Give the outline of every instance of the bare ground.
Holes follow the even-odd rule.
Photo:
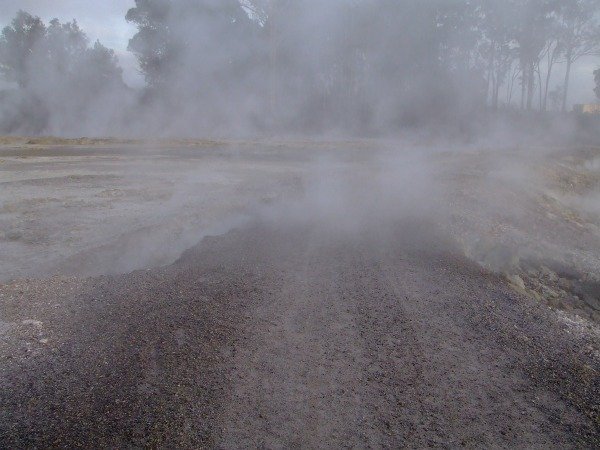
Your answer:
[[[15,146],[0,147],[0,282],[18,278],[48,276],[56,274],[86,276],[125,273],[133,270],[172,263],[188,248],[196,244],[204,235],[222,233],[243,222],[248,212],[259,203],[279,198],[293,187],[301,158],[274,162],[264,155],[246,151],[241,157],[239,147],[158,147],[154,145],[113,146],[101,145],[87,146],[60,146],[20,145],[11,138]]]
[[[372,196],[356,201],[357,195],[339,212],[334,207],[343,202],[329,183],[319,188],[335,201],[323,204],[302,203],[276,214],[272,210],[222,236],[206,238],[171,265],[124,274],[89,278],[57,276],[46,280],[17,280],[0,286],[0,448],[46,447],[79,448],[99,447],[336,448],[340,447],[597,448],[600,444],[600,334],[594,322],[550,309],[524,289],[517,289],[506,273],[493,274],[488,260],[467,259],[462,238],[481,220],[487,226],[490,214],[477,214],[458,231],[426,213],[389,215],[380,208],[400,204],[384,202],[371,211]],[[584,242],[595,246],[593,218],[578,236],[570,236],[571,222],[560,222],[553,244],[575,247]],[[518,216],[526,226],[534,219],[543,227],[556,222],[543,215]],[[526,242],[543,249],[543,234],[532,233]],[[583,250],[573,265],[596,264]],[[302,158],[286,159],[285,170],[298,163]],[[496,242],[504,242],[518,233],[503,233]],[[465,189],[461,176],[458,190],[469,196],[474,191]],[[341,213],[353,227],[338,226]],[[495,195],[511,195],[514,185],[507,192],[490,188]],[[400,185],[404,192],[417,182],[413,179]],[[481,173],[469,168],[467,182]],[[262,153],[257,160],[273,162]],[[473,197],[483,203],[490,197]]]
[[[225,448],[258,447],[516,447],[595,447],[600,441],[598,421],[599,378],[598,335],[558,320],[550,311],[515,293],[503,281],[448,251],[448,245],[418,225],[406,224],[354,237],[351,241],[328,234],[315,224],[284,230],[258,224],[203,243],[169,268],[82,281],[56,279],[50,289],[16,285],[3,290],[3,320],[8,322],[2,341],[0,440],[3,447],[32,447],[215,446]]]

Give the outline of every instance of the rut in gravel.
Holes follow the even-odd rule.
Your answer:
[[[218,442],[225,448],[254,447],[279,448],[293,446],[322,447],[495,445],[563,447],[598,433],[583,412],[566,403],[559,390],[533,382],[528,373],[531,348],[517,343],[517,324],[523,306],[500,281],[452,254],[452,247],[410,224],[392,232],[384,228],[350,237],[316,227],[282,231],[256,229],[251,241],[270,249],[261,260],[250,261],[268,282],[264,289],[268,293],[252,311],[244,341],[234,360],[233,393],[225,408],[224,430]]]

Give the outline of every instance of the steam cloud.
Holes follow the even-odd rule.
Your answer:
[[[349,135],[386,135],[410,127],[425,127],[468,134],[481,125],[482,113],[502,106],[547,110],[554,98],[559,105],[561,95],[549,86],[558,62],[566,62],[568,70],[580,57],[600,52],[597,2],[590,0],[551,1],[541,0],[512,0],[504,2],[489,0],[335,0],[325,1],[311,0],[138,0],[125,18],[139,28],[128,47],[137,56],[148,86],[139,92],[125,86],[114,53],[97,42],[91,46],[77,22],[46,24],[22,11],[4,31],[0,43],[0,68],[5,78],[19,86],[1,93],[0,132],[14,134],[180,136],[334,133]],[[574,23],[580,31],[568,33]]]

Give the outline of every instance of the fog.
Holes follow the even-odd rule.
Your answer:
[[[595,57],[600,49],[597,2],[590,0],[555,2],[547,0],[516,0],[505,2],[486,0],[423,1],[409,0],[335,0],[329,1],[239,0],[138,0],[126,16],[130,29],[137,29],[127,48],[136,58],[146,86],[132,90],[123,81],[123,72],[114,51],[90,40],[76,22],[37,20],[34,2],[27,3],[31,14],[19,13],[0,39],[0,68],[5,82],[14,87],[1,91],[0,130],[6,134],[78,136],[184,137],[313,136],[395,136],[417,131],[448,137],[498,134],[521,123],[523,115],[544,129],[552,120],[552,112],[570,109],[569,90],[577,90],[583,76],[592,81]],[[50,13],[46,4],[42,12],[47,18]],[[578,122],[563,117],[558,122]],[[590,87],[589,103],[595,96]]]
[[[5,81],[15,87],[0,92],[0,132],[13,135],[118,136],[137,138],[191,138],[270,142],[301,142],[294,159],[310,152],[312,164],[302,172],[303,197],[263,211],[266,217],[305,221],[314,219],[326,228],[354,232],[374,222],[390,223],[410,217],[442,225],[474,258],[501,272],[508,261],[490,261],[485,233],[497,223],[512,223],[522,237],[506,239],[506,246],[524,253],[523,229],[536,220],[530,214],[547,196],[592,217],[598,212],[597,188],[590,184],[584,192],[553,191],[550,181],[537,178],[550,161],[566,157],[554,151],[561,146],[573,149],[599,143],[598,115],[570,112],[570,93],[580,77],[576,71],[596,60],[600,51],[600,6],[596,0],[551,1],[547,0],[427,0],[299,0],[137,0],[124,18],[133,31],[127,49],[137,60],[145,85],[137,90],[127,85],[115,51],[90,39],[76,21],[44,20],[21,10],[0,37],[0,70]],[[542,238],[528,254],[545,254],[563,260],[567,242],[557,252],[551,239]],[[311,142],[334,140],[348,155],[327,151],[311,153]],[[175,254],[205,234],[191,225]],[[178,199],[207,195],[193,190],[176,174],[169,175],[184,188]],[[153,215],[167,218],[183,207],[179,200],[168,208],[154,208]],[[163,254],[161,247],[144,241],[129,248]],[[149,257],[125,261],[124,267],[137,267],[155,259]],[[347,143],[363,140],[371,142],[357,153]],[[287,153],[282,153],[278,162],[282,170]],[[454,156],[446,161],[442,155],[448,151]],[[479,195],[465,200],[475,190]]]
[[[91,447],[248,448],[431,447],[598,447],[600,350],[600,68],[600,0],[123,0],[122,18],[129,30],[124,42],[106,41],[88,19],[79,22],[73,0],[26,1],[0,34],[0,218],[0,448]],[[121,56],[124,48],[137,65],[143,85],[128,85]],[[585,104],[572,108],[582,84],[589,86]],[[91,12],[118,5],[111,0],[90,6]]]
[[[591,185],[583,192],[553,192],[550,181],[540,178],[540,168],[548,164],[547,156],[561,146],[572,148],[599,143],[598,116],[569,112],[569,96],[579,61],[597,57],[600,47],[599,3],[592,0],[557,2],[547,0],[475,1],[358,0],[302,1],[272,0],[137,0],[124,18],[137,31],[129,38],[128,51],[136,57],[146,85],[138,90],[126,85],[116,52],[97,41],[91,41],[76,21],[44,20],[21,10],[0,38],[0,67],[4,80],[17,87],[0,92],[0,130],[7,135],[118,136],[146,139],[173,138],[261,139],[305,142],[294,151],[311,153],[310,166],[302,170],[303,197],[259,210],[265,217],[295,222],[316,221],[324,228],[353,233],[378,223],[393,223],[411,218],[440,226],[476,260],[498,271],[506,271],[511,262],[488,248],[485,233],[497,223],[509,223],[517,229],[500,246],[515,252],[564,260],[568,239],[557,249],[554,241],[522,234],[527,225],[537,220],[529,213],[548,196],[586,215],[597,215],[597,189]],[[153,235],[148,241],[134,241],[132,263],[125,257],[124,267],[141,267],[164,251],[150,243],[162,239]],[[362,139],[372,142],[356,152],[346,144],[346,156],[330,149],[312,154],[310,141],[358,142]],[[191,225],[173,255],[206,233]],[[155,217],[175,216],[182,203],[178,200],[172,208],[154,208]],[[180,179],[180,200],[206,194],[188,190],[189,184]],[[438,163],[446,151],[453,155],[443,166]],[[480,194],[467,201],[465,195],[475,190]],[[151,256],[139,258],[139,247]],[[286,151],[278,163],[285,168]]]

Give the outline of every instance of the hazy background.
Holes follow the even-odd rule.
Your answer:
[[[0,8],[0,26],[6,26],[20,9],[24,10],[39,16],[47,22],[54,18],[59,18],[62,22],[76,19],[92,40],[100,39],[107,47],[114,49],[124,70],[124,78],[127,84],[133,87],[142,87],[144,83],[143,75],[140,74],[138,65],[134,55],[127,51],[128,40],[136,33],[136,27],[125,20],[125,16],[128,10],[134,6],[134,0],[104,0],[100,2],[92,2],[85,0],[2,0],[2,8]],[[593,88],[594,84],[591,74],[596,68],[600,67],[600,63],[597,57],[588,57],[580,61],[574,69],[574,79],[570,104],[594,102]],[[7,84],[0,79],[0,86]],[[560,76],[556,76],[556,82],[559,82]]]
[[[515,0],[441,1],[389,0],[271,1],[267,0],[137,1],[138,15],[125,16],[137,3],[133,0],[93,2],[70,0],[2,0],[0,24],[8,25],[20,9],[40,17],[47,26],[56,17],[65,31],[75,19],[91,49],[97,40],[114,53],[126,90],[114,82],[100,89],[100,80],[87,86],[80,76],[77,89],[62,75],[63,67],[48,68],[41,51],[27,63],[31,79],[26,97],[5,93],[0,105],[3,132],[12,134],[103,135],[144,135],[148,133],[164,136],[226,136],[276,134],[299,134],[377,135],[395,133],[402,128],[434,125],[438,132],[445,126],[465,132],[470,119],[480,119],[485,103],[483,91],[493,89],[493,80],[488,79],[487,38],[476,43],[472,5],[481,5],[510,27],[519,28],[510,47],[531,45],[534,56],[539,51],[536,40],[543,20],[530,13],[571,3],[589,3],[597,14],[600,6],[595,0]],[[539,58],[526,107],[521,100],[520,61],[513,56],[513,64],[498,92],[499,108],[532,110],[541,109],[545,58]],[[600,67],[598,56],[584,56],[573,62],[567,107],[570,112],[574,104],[595,102],[593,71]],[[557,58],[547,84],[551,99],[548,110],[557,110],[565,69],[564,58]],[[3,81],[0,88],[16,91],[17,84]],[[99,73],[109,67],[103,62],[98,62]],[[144,15],[154,7],[157,15]],[[93,64],[82,64],[94,73]],[[70,68],[73,78],[79,69]],[[68,51],[81,53],[82,47]],[[496,102],[487,103],[495,110]]]
[[[125,16],[128,10],[134,6],[134,0],[104,0],[100,2],[92,2],[85,0],[1,0],[2,8],[0,8],[0,26],[8,25],[19,9],[27,11],[34,15],[38,15],[47,22],[54,18],[58,18],[62,22],[76,19],[92,40],[100,39],[103,44],[110,48],[114,49],[124,70],[124,79],[129,86],[138,88],[144,85],[143,75],[140,74],[138,65],[134,55],[127,51],[128,40],[136,33],[136,27],[125,20]],[[570,99],[570,107],[574,104],[593,102],[595,98],[593,94],[594,84],[593,78],[590,74],[600,66],[600,60],[596,57],[587,57],[578,62],[574,69],[574,79]],[[560,75],[556,75],[555,83],[560,82]],[[7,84],[0,79],[0,86]]]

